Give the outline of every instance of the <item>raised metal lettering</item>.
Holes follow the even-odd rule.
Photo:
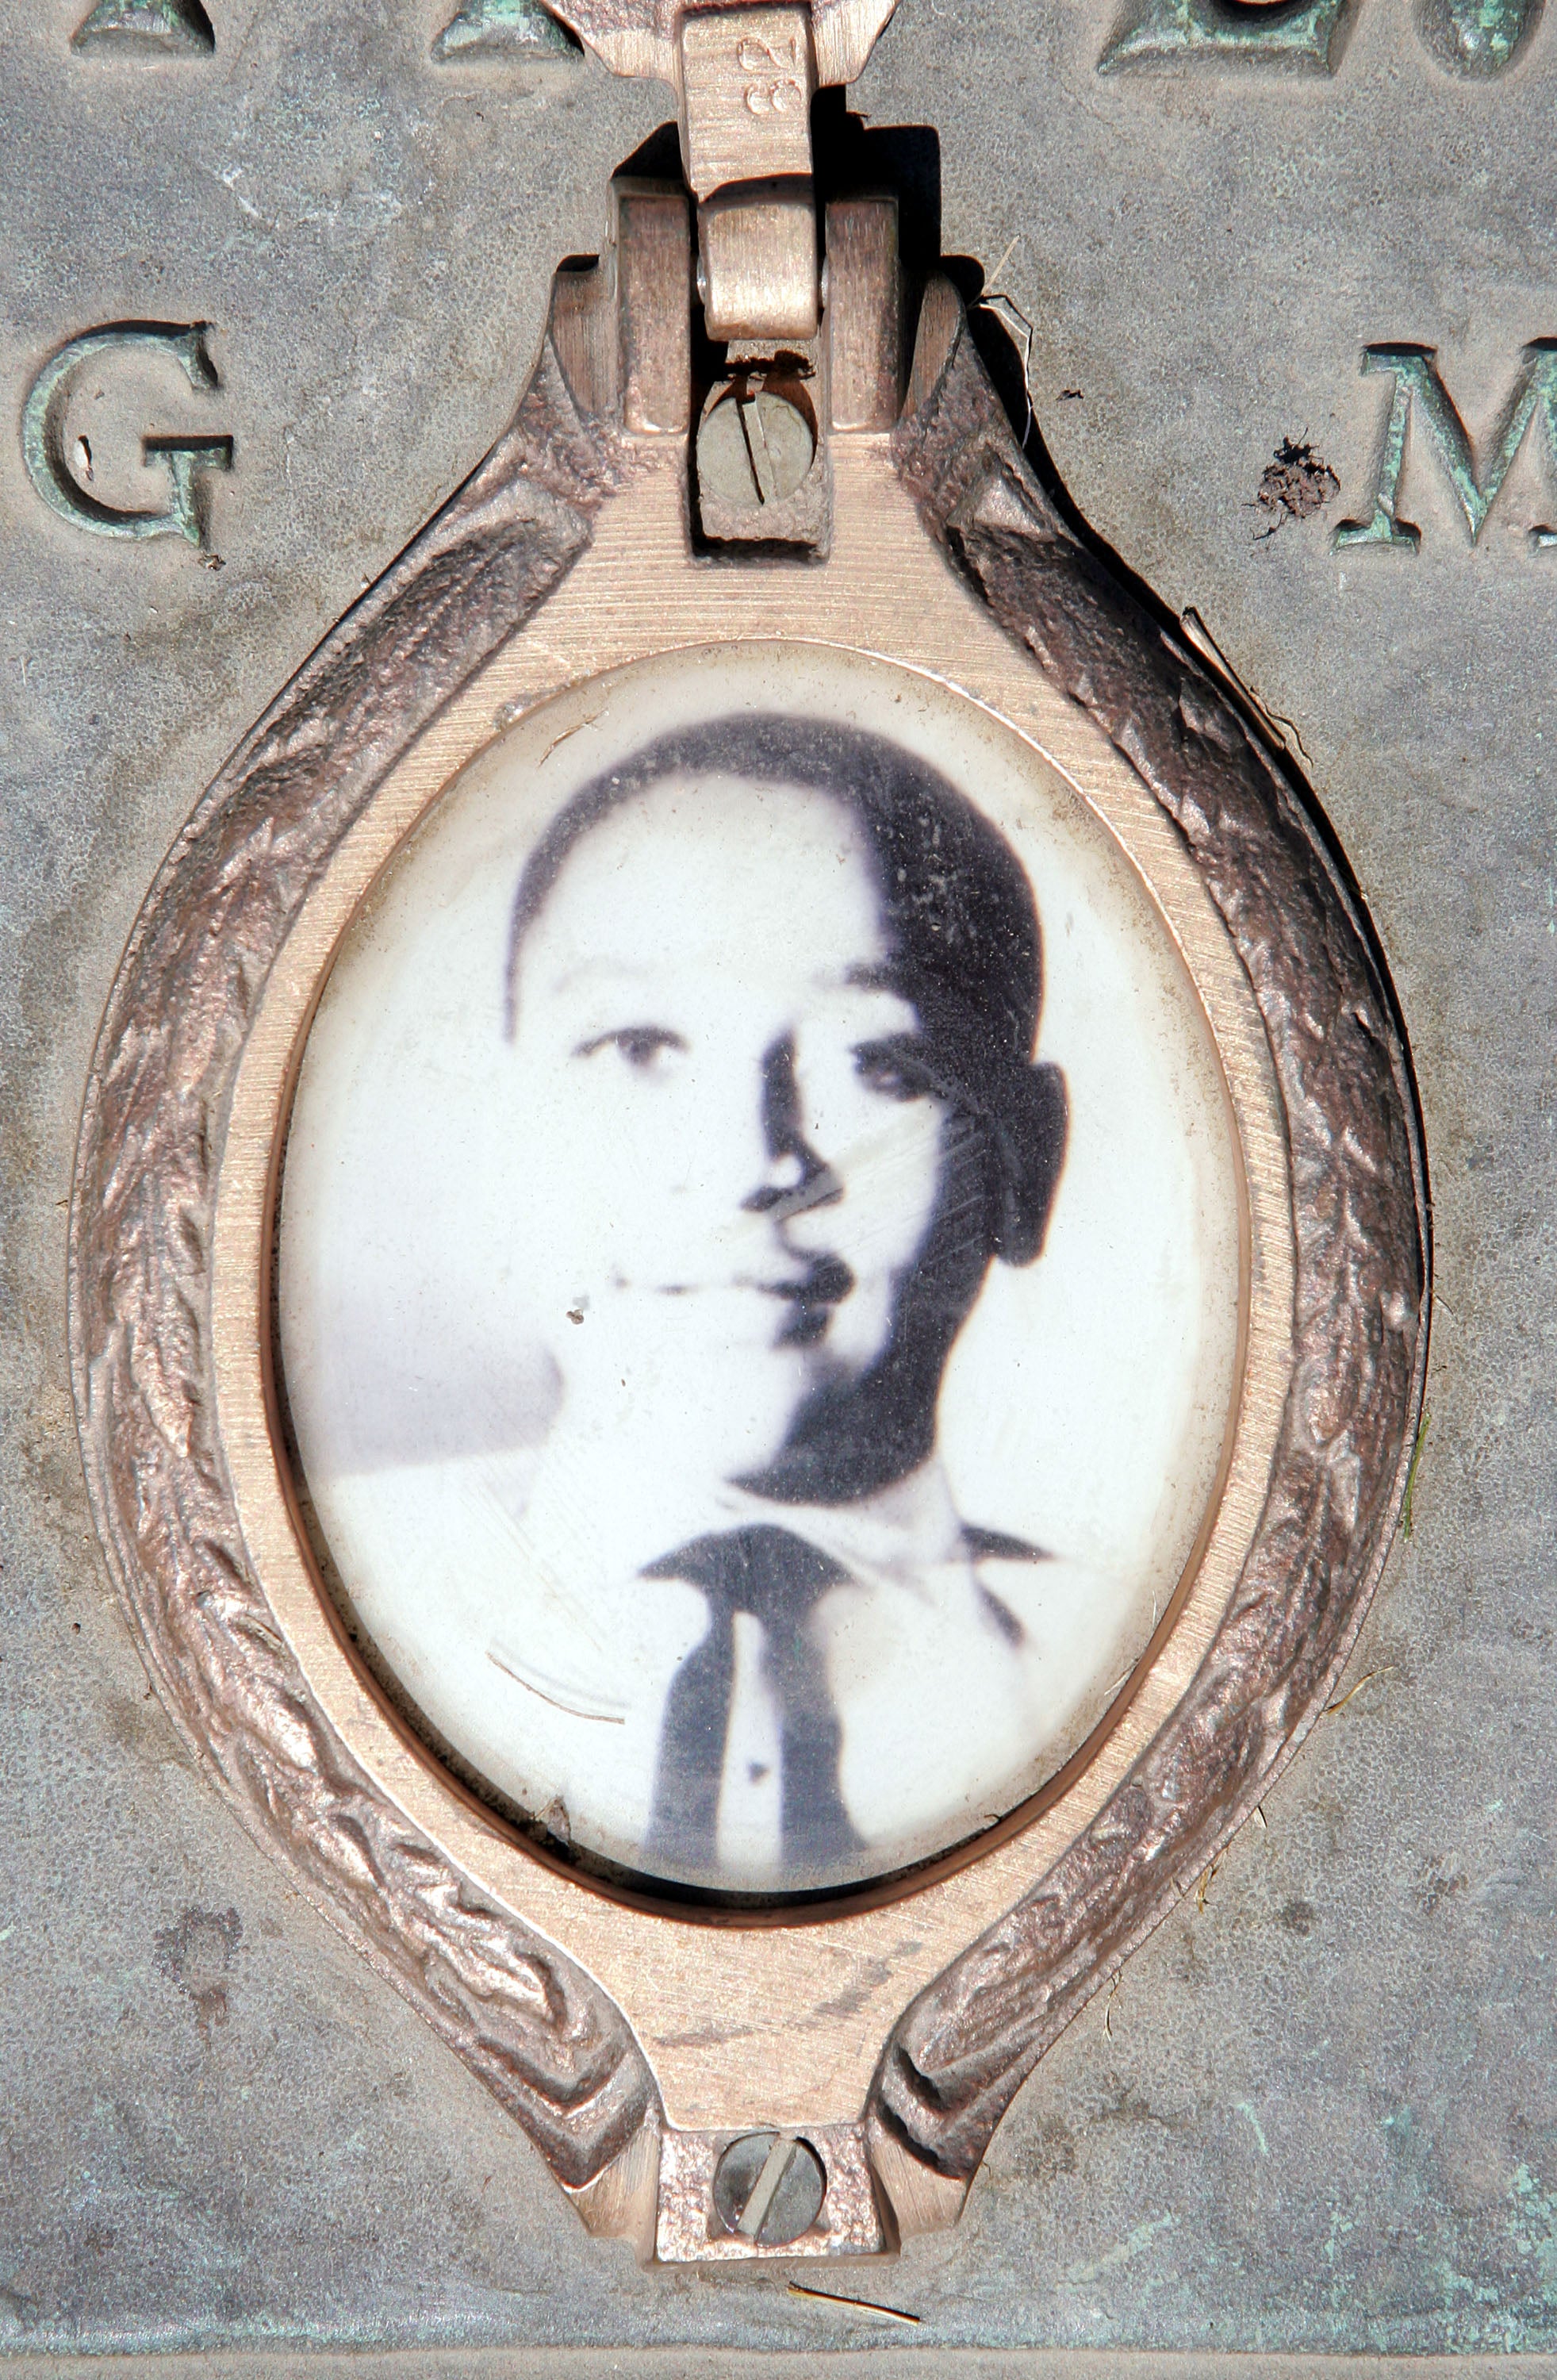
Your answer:
[[[200,0],[100,0],[72,35],[72,47],[79,51],[100,48],[204,56],[212,54],[215,44],[211,25]]]
[[[1419,36],[1434,58],[1452,72],[1485,80],[1503,72],[1526,46],[1541,16],[1543,0],[1418,0],[1416,21]]]
[[[142,441],[142,458],[163,466],[170,484],[170,502],[162,511],[130,511],[109,506],[91,494],[84,481],[92,468],[86,440],[77,439],[75,454],[66,452],[66,416],[76,379],[87,363],[108,354],[153,350],[177,364],[193,390],[215,392],[221,384],[204,344],[208,325],[128,324],[109,325],[80,335],[51,358],[33,383],[22,411],[22,448],[28,474],[42,501],[71,526],[101,536],[138,540],[175,534],[199,549],[206,544],[207,515],[205,475],[231,468],[234,440],[223,431],[146,435]]]
[[[1248,0],[1126,0],[1098,61],[1100,72],[1138,65],[1161,67],[1204,57],[1230,67],[1285,67],[1309,73],[1334,74],[1361,0],[1265,0],[1256,6]],[[1542,14],[1543,0],[1415,0],[1413,17],[1419,40],[1437,63],[1454,74],[1484,79],[1502,74],[1525,48]]]
[[[1133,65],[1160,66],[1199,57],[1259,67],[1284,67],[1302,73],[1333,73],[1358,0],[1287,0],[1287,5],[1237,6],[1235,0],[1127,0],[1097,63],[1104,73]]]
[[[1379,543],[1415,551],[1420,541],[1419,527],[1399,517],[1396,500],[1410,431],[1417,424],[1456,494],[1474,544],[1478,540],[1525,439],[1539,416],[1543,428],[1549,463],[1557,463],[1557,341],[1539,341],[1527,347],[1511,394],[1491,441],[1484,468],[1479,471],[1465,425],[1437,370],[1433,348],[1382,344],[1364,350],[1363,372],[1393,375],[1393,393],[1369,517],[1340,523],[1333,538],[1335,548]],[[1542,526],[1528,530],[1529,544],[1537,550],[1557,545],[1557,529]]]
[[[576,60],[580,54],[579,42],[536,0],[468,0],[444,26],[431,45],[431,58],[438,63],[476,63],[489,60]]]

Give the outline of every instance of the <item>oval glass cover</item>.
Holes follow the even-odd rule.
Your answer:
[[[350,1630],[414,1730],[487,1798],[584,1865],[667,1887],[767,1898],[858,1886],[949,1851],[1032,1798],[1102,1723],[1170,1608],[1213,1506],[1238,1390],[1243,1192],[1237,1140],[1214,1041],[1176,945],[1138,874],[1097,818],[1034,749],[970,700],[888,663],[794,646],[730,649],[635,664],[525,719],[458,778],[361,910],[332,968],[304,1055],[286,1150],[278,1263],[281,1370],[296,1452]]]

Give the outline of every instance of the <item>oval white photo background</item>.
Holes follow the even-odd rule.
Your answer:
[[[850,1873],[783,1882],[839,1883],[888,1873],[949,1847],[1034,1793],[1095,1727],[1171,1598],[1207,1516],[1238,1392],[1241,1180],[1234,1124],[1211,1033],[1175,943],[1138,875],[1097,819],[1021,739],[961,696],[887,664],[818,647],[720,648],[635,664],[545,706],[501,736],[441,797],[352,925],[327,983],[302,1061],[285,1154],[278,1280],[281,1370],[302,1475],[355,1625],[380,1672],[404,1692],[427,1738],[468,1776],[589,1854],[643,1871],[642,1747],[606,1692],[593,1709],[560,1688],[566,1711],[515,1679],[547,1680],[547,1585],[525,1572],[525,1490],[557,1409],[558,1386],[526,1284],[524,1175],[501,1099],[509,914],[525,860],[551,818],[582,786],[667,730],[739,711],[785,711],[852,724],[898,743],[942,771],[1007,837],[1031,879],[1043,932],[1044,993],[1037,1054],[1064,1070],[1069,1103],[1068,1145],[1043,1255],[1025,1269],[995,1264],[947,1366],[938,1410],[939,1458],[960,1519],[1043,1548],[1012,1597],[1048,1681],[1044,1720],[993,1779],[936,1759],[937,1730],[979,1731],[977,1697],[960,1694],[956,1657],[927,1630],[923,1701],[906,1700],[892,1754],[853,1810],[867,1846]],[[702,1597],[674,1584],[652,1644],[618,1595],[603,1634],[622,1663],[675,1663],[702,1633]],[[730,1889],[759,1892],[771,1873],[754,1840],[728,1850]]]

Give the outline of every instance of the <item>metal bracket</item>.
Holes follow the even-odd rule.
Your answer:
[[[698,288],[712,339],[810,339],[819,329],[822,298],[810,127],[810,102],[818,87],[851,80],[861,72],[896,0],[754,0],[754,5],[707,7],[680,0],[548,0],[552,11],[616,73],[663,79],[677,93],[684,171],[697,203]]]

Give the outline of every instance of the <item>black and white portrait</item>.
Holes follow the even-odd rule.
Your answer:
[[[645,693],[630,686],[555,744],[521,729],[445,798],[352,934],[307,1049],[287,1150],[280,1268],[283,1374],[301,1467],[353,1625],[415,1724],[477,1784],[591,1860],[664,1883],[744,1894],[814,1891],[891,1873],[968,1838],[1032,1794],[1100,1718],[1172,1593],[1216,1470],[1237,1336],[1237,1183],[1209,1050],[1163,937],[1095,831],[1024,789],[1015,738],[997,768],[923,696],[924,714],[819,661],[814,686],[686,663]],[[1123,1145],[1134,1178],[1101,1188]]]

